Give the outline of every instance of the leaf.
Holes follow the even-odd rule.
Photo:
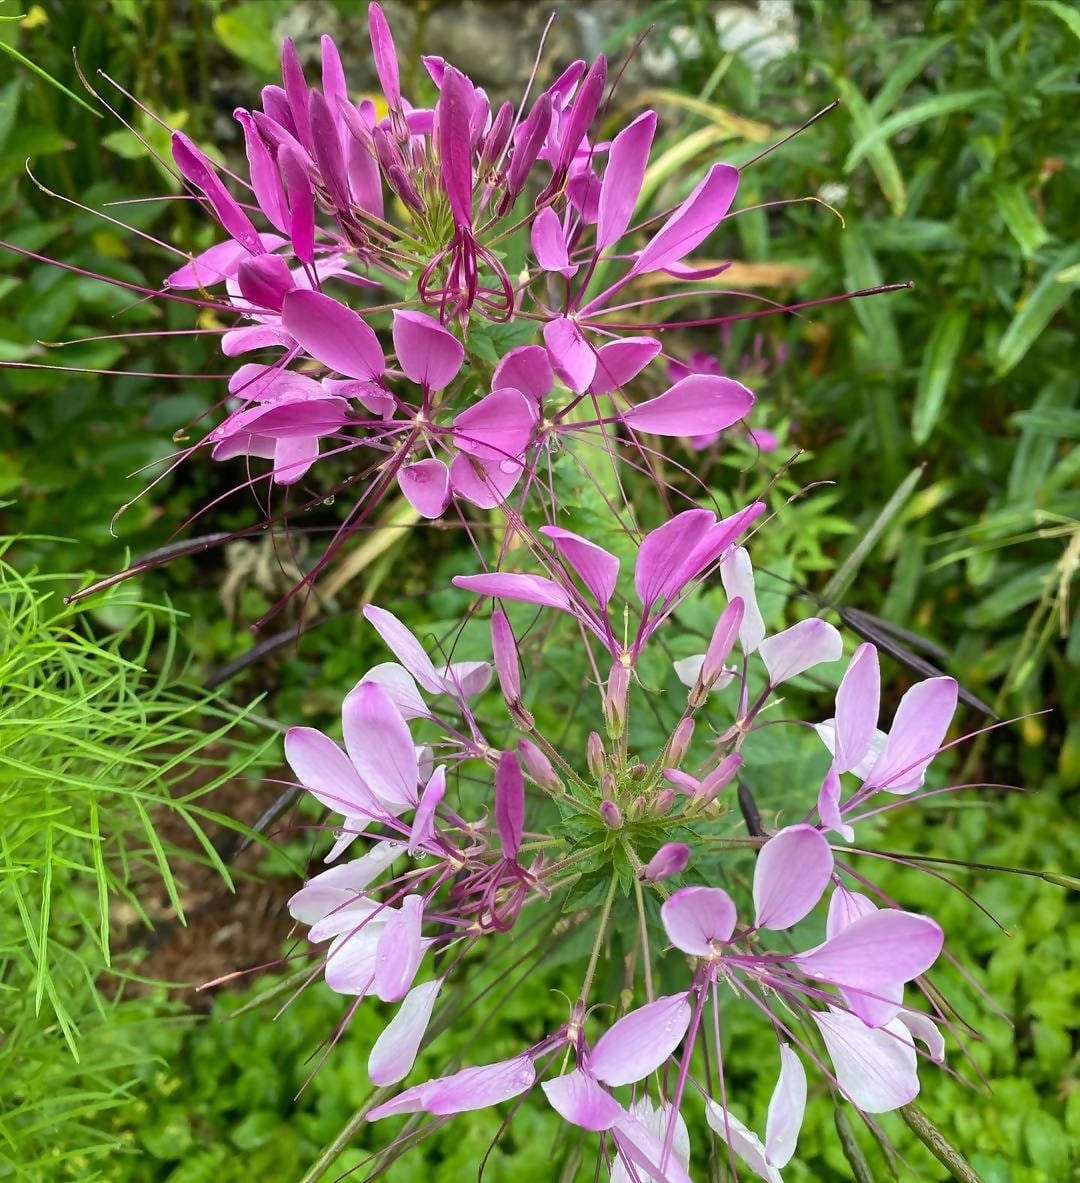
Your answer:
[[[902,215],[907,206],[907,194],[903,179],[890,147],[885,141],[873,143],[866,153],[883,194],[890,204],[894,215],[898,217]],[[869,105],[848,79],[842,76],[833,75],[832,79],[838,90],[859,138],[857,142],[869,139],[874,133],[878,125]]]
[[[1035,0],[1035,6],[1043,8],[1050,12],[1061,20],[1073,33],[1076,37],[1080,39],[1080,11],[1070,5],[1063,3],[1058,0]]]
[[[1043,410],[1033,409],[1014,414],[1010,420],[1030,432],[1050,435],[1056,438],[1080,438],[1080,410],[1072,409]]]
[[[862,538],[831,578],[822,593],[822,599],[831,605],[839,600],[856,576],[860,567],[886,529],[899,514],[923,474],[923,466],[921,465],[908,474],[873,521]]]
[[[924,354],[918,380],[912,418],[912,431],[914,442],[920,445],[928,440],[939,417],[950,383],[956,359],[965,336],[969,315],[967,308],[953,308],[938,320]]]
[[[863,297],[853,303],[853,310],[871,343],[876,365],[883,369],[898,369],[901,363],[901,348],[890,307],[888,295]],[[841,236],[841,250],[845,272],[845,281],[851,288],[861,290],[880,286],[883,281],[882,273],[877,259],[860,227],[852,225]]]
[[[989,89],[979,89],[939,95],[921,101],[890,116],[860,138],[849,152],[843,164],[843,172],[850,173],[875,146],[889,139],[899,132],[933,119],[938,118],[1000,98],[997,91]]]
[[[1000,216],[1020,247],[1025,258],[1030,258],[1040,246],[1044,245],[1051,237],[1037,217],[1023,185],[1018,183],[996,189],[995,199]]]
[[[1021,361],[1055,314],[1066,302],[1072,294],[1074,284],[1058,283],[1058,274],[1080,260],[1080,244],[1073,244],[1059,255],[1046,271],[1035,287],[1022,302],[1016,314],[999,341],[995,353],[995,371],[1000,377],[1008,373]]]
[[[218,13],[213,20],[214,33],[223,47],[261,74],[274,74],[279,66],[279,47],[273,31],[274,24],[284,7],[279,3],[253,2],[249,1],[227,11]]]

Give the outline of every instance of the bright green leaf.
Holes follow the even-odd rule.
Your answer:
[[[912,434],[916,444],[924,444],[930,436],[938,420],[951,379],[955,363],[965,336],[969,316],[967,308],[953,308],[945,313],[938,321],[924,354],[917,387],[912,422]]]

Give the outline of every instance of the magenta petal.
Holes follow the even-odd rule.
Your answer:
[[[483,460],[520,460],[531,438],[537,419],[535,405],[523,394],[513,388],[494,391],[458,415],[453,422],[453,439],[458,448]]]
[[[880,706],[880,675],[877,649],[871,644],[865,643],[856,650],[846,670],[836,694],[835,739],[835,762],[838,773],[851,771],[867,756],[874,738]]]
[[[738,186],[739,171],[731,165],[716,163],[640,253],[628,274],[635,275],[668,267],[680,260],[703,241],[713,231],[729,210]]]
[[[516,859],[521,840],[523,829],[525,800],[524,795],[524,782],[519,764],[513,752],[508,750],[502,753],[496,770],[494,791],[495,797],[495,814],[503,857],[510,860]]]
[[[606,609],[615,590],[620,566],[619,558],[588,540],[570,531],[554,526],[543,526],[539,531],[554,542],[561,555],[577,574],[593,596],[601,609]]]
[[[821,663],[839,660],[843,651],[843,638],[834,626],[818,618],[808,618],[781,632],[763,639],[758,649],[769,673],[770,685],[774,687]]]
[[[526,1054],[480,1067],[466,1068],[452,1075],[436,1079],[408,1090],[396,1098],[372,1109],[366,1116],[369,1121],[400,1113],[424,1111],[443,1116],[487,1107],[515,1097],[528,1090],[535,1082],[535,1070],[531,1060]]]
[[[622,420],[633,429],[663,436],[689,436],[720,431],[746,416],[755,399],[748,389],[732,379],[704,374],[692,374],[674,385],[662,395],[622,412]]]
[[[342,815],[360,814],[381,816],[384,812],[347,755],[334,742],[317,730],[307,727],[293,727],[286,733],[284,745],[286,759],[300,783],[322,804]]]
[[[627,229],[639,195],[657,123],[657,114],[649,109],[638,117],[617,135],[611,145],[599,199],[596,245],[598,251],[616,242]]]
[[[541,1086],[549,1102],[559,1115],[570,1123],[591,1131],[609,1130],[625,1113],[616,1100],[603,1090],[593,1076],[579,1068],[571,1073],[543,1082]]]
[[[415,806],[417,802],[417,785],[419,774],[416,750],[407,726],[386,691],[375,683],[362,681],[346,698],[342,707],[343,732],[347,751],[358,772],[375,794],[392,806]]]
[[[833,871],[833,856],[827,840],[812,826],[803,824],[787,827],[768,840],[760,849],[754,871],[753,892],[756,913],[755,926],[777,930],[789,928],[808,915],[822,897]]]
[[[298,259],[310,267],[314,264],[315,220],[314,195],[307,165],[300,148],[285,143],[278,151],[278,162],[284,182],[288,208],[288,227],[294,253]]]
[[[765,1149],[768,1162],[775,1167],[783,1167],[793,1156],[802,1122],[807,1098],[807,1083],[805,1070],[797,1054],[787,1043],[781,1043],[779,1048],[781,1059],[781,1071],[769,1105],[765,1139]]]
[[[376,72],[389,106],[392,110],[400,106],[401,99],[398,66],[396,50],[388,24],[379,3],[370,3],[368,12],[369,33]]]
[[[382,350],[375,333],[358,314],[338,301],[319,292],[298,290],[288,293],[284,300],[282,317],[285,328],[309,354],[335,372],[357,379],[374,379],[383,374],[385,366]]]
[[[693,886],[677,890],[661,907],[661,918],[670,943],[682,951],[695,956],[711,956],[714,952],[712,942],[723,943],[730,939],[736,925],[736,908],[727,892],[720,888]]]
[[[883,1028],[869,1028],[853,1014],[831,1009],[827,1012],[812,1012],[812,1017],[820,1030],[834,1067],[839,1086],[851,1102],[866,1113],[888,1112],[910,1102],[918,1095],[917,1058],[911,1035],[898,1017]]]
[[[412,1068],[421,1042],[429,1024],[435,1002],[442,984],[441,978],[412,987],[402,1002],[395,1016],[380,1034],[371,1050],[368,1061],[368,1074],[374,1084],[383,1087],[397,1083],[406,1077]]]
[[[375,992],[382,1001],[393,1002],[403,998],[412,985],[422,957],[421,928],[423,917],[423,898],[418,895],[406,895],[398,910],[392,911],[382,931],[377,947],[374,982]]]
[[[445,685],[427,654],[413,633],[392,613],[370,603],[363,608],[363,615],[373,626],[401,664],[424,689],[433,694],[445,693]]]
[[[624,338],[607,343],[597,351],[595,374],[589,387],[589,393],[597,395],[606,394],[621,388],[639,374],[661,351],[661,343],[652,337],[641,336]]]
[[[405,498],[420,515],[427,519],[435,519],[442,515],[451,501],[450,476],[449,470],[444,462],[433,458],[429,458],[401,468],[397,475],[398,484]]]
[[[431,317],[419,312],[393,310],[393,338],[396,357],[400,366],[410,380],[421,385],[428,391],[442,391],[458,373],[464,358],[464,348],[460,341]]]
[[[263,249],[260,238],[249,218],[218,177],[216,170],[209,160],[183,132],[174,131],[171,142],[173,159],[184,178],[203,192],[218,220],[225,230],[251,254],[260,254]]]
[[[588,1060],[590,1071],[601,1081],[613,1087],[640,1081],[660,1067],[675,1050],[683,1039],[690,1022],[692,1010],[686,994],[663,996],[631,1012],[614,1024],[597,1042]]]
[[[873,912],[856,920],[819,946],[791,958],[792,964],[811,977],[871,993],[893,984],[911,981],[931,967],[942,950],[943,934],[939,925],[931,919],[912,913],[887,909]]]
[[[560,219],[551,206],[546,206],[534,216],[530,233],[530,240],[533,252],[542,270],[561,274],[570,279],[579,268],[569,262],[567,244]]]
[[[957,681],[948,677],[937,677],[916,684],[909,689],[900,701],[884,749],[865,782],[867,786],[878,787],[894,793],[908,793],[921,786],[927,767],[939,750],[956,708],[958,694]]]
[[[289,438],[279,438],[274,449],[273,479],[276,484],[285,485],[295,483],[306,473],[318,458],[319,454],[318,436],[294,436]]]
[[[704,535],[716,522],[715,516],[706,509],[691,509],[676,515],[644,537],[640,547],[635,567],[635,588],[644,609],[649,612],[659,599],[665,602],[680,591],[684,585],[679,578],[680,569]]]
[[[388,694],[402,718],[407,721],[414,718],[429,717],[430,713],[419,693],[413,678],[406,669],[394,662],[384,662],[373,667],[362,677],[361,682],[372,682],[381,686]]]
[[[186,290],[212,286],[226,279],[236,275],[241,262],[252,257],[251,252],[232,237],[223,242],[216,244],[192,258],[190,262],[170,274],[165,281],[165,287]],[[278,246],[282,240],[278,239]]]
[[[568,612],[572,611],[570,599],[565,590],[551,580],[534,575],[514,573],[490,573],[471,576],[457,576],[452,579],[454,586],[482,595],[557,608]]]
[[[482,509],[493,509],[502,504],[517,485],[524,470],[523,465],[519,461],[509,459],[495,460],[483,460],[462,451],[453,460],[450,470],[451,487],[455,495]]]
[[[586,339],[578,325],[572,320],[562,317],[546,323],[542,332],[556,375],[575,393],[584,393],[593,379],[596,369],[596,351]]]
[[[554,375],[547,350],[538,345],[524,345],[509,351],[499,362],[492,377],[492,389],[513,388],[539,402],[551,391],[554,381]]]
[[[447,66],[444,73],[437,105],[433,139],[436,145],[443,191],[448,201],[456,227],[463,230],[472,228],[472,191],[473,187],[471,119],[473,110],[475,89],[465,76],[452,66]]]

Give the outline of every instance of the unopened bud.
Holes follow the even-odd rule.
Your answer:
[[[599,811],[601,819],[606,826],[612,829],[619,829],[622,825],[622,815],[618,806],[611,800],[605,800],[601,802]]]
[[[663,768],[664,779],[689,796],[696,797],[700,791],[700,782],[692,776],[680,770],[672,768]]]
[[[673,733],[670,741],[668,756],[673,765],[679,765],[685,757],[693,737],[695,726],[693,717],[687,716],[680,720]]]
[[[612,798],[615,793],[617,785],[616,779],[614,773],[609,770],[604,772],[600,778],[599,784],[601,795],[606,799]]]
[[[648,767],[644,762],[638,761],[629,767],[629,773],[632,778],[637,779],[642,779],[648,771]]]
[[[546,755],[531,741],[523,738],[518,741],[517,750],[522,763],[528,775],[539,787],[555,794],[562,794],[565,790],[564,785],[555,772]]]
[[[587,766],[592,776],[598,779],[603,775],[605,768],[605,755],[603,742],[599,734],[594,731],[589,734],[587,742]]]
[[[630,682],[630,670],[619,661],[613,664],[605,690],[603,710],[608,736],[612,739],[617,739],[625,732],[627,715],[627,705]]]
[[[520,701],[521,691],[519,657],[515,638],[505,612],[498,608],[493,611],[491,618],[491,635],[493,656],[497,675],[504,698],[511,708]]]
[[[501,156],[508,142],[514,116],[514,106],[508,101],[504,101],[493,120],[484,140],[477,171],[478,177],[483,181]]]
[[[702,779],[699,796],[703,802],[713,801],[720,791],[729,785],[735,778],[743,762],[743,757],[737,752],[731,754],[720,761],[715,769]]]
[[[501,216],[507,213],[521,192],[542,147],[552,121],[552,103],[549,95],[542,93],[525,119],[518,128],[507,174],[507,187],[500,202],[497,212]]]
[[[681,843],[668,843],[661,847],[645,867],[639,873],[641,879],[646,882],[655,882],[681,873],[687,865],[691,851],[689,846]]]
[[[645,797],[639,794],[630,804],[628,812],[631,819],[637,819],[643,816],[646,810],[647,804]]]
[[[676,795],[673,789],[667,788],[661,790],[652,801],[651,812],[654,816],[662,816],[669,812],[674,803]]]

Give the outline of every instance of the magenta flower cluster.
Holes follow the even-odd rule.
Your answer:
[[[860,645],[839,675],[834,707],[813,723],[823,774],[784,788],[782,809],[763,820],[747,807],[746,769],[767,727],[776,726],[786,685],[812,671],[834,686],[844,639],[817,616],[770,634],[759,606],[748,544],[765,519],[765,501],[740,497],[724,514],[696,503],[690,471],[657,492],[668,438],[713,448],[750,413],[755,397],[710,354],[671,355],[663,300],[707,296],[725,265],[700,267],[690,258],[732,211],[741,171],[714,163],[678,203],[657,213],[638,209],[658,123],[649,109],[609,137],[607,61],[573,62],[551,85],[493,109],[485,92],[442,58],[422,59],[438,99],[425,109],[402,95],[396,46],[379,4],[369,6],[372,57],[385,102],[353,101],[334,41],[323,38],[320,84],[312,85],[291,42],[282,51],[282,85],[264,88],[260,110],[237,110],[249,166],[243,178],[227,173],[180,131],[171,142],[179,177],[221,228],[221,240],[171,273],[165,290],[229,318],[219,348],[233,362],[224,417],[203,440],[219,462],[245,458],[254,482],[296,486],[320,462],[347,471],[351,527],[389,499],[405,500],[415,518],[495,519],[502,546],[453,580],[472,616],[491,614],[486,661],[438,660],[394,612],[369,604],[363,613],[395,659],[368,669],[341,705],[341,744],[309,726],[288,730],[284,751],[296,781],[330,818],[335,837],[321,869],[289,900],[331,991],[396,1007],[367,1060],[371,1082],[385,1091],[365,1114],[371,1121],[403,1114],[449,1115],[505,1102],[535,1089],[562,1120],[594,1135],[611,1180],[684,1183],[708,1157],[689,1132],[702,1116],[735,1164],[773,1183],[795,1152],[812,1077],[870,1121],[916,1097],[920,1061],[943,1062],[949,1019],[927,975],[943,951],[943,931],[933,919],[905,910],[871,881],[856,832],[866,820],[919,797],[957,706],[957,683],[937,676],[909,688],[882,731],[877,650]],[[404,1086],[458,980],[547,910],[543,928],[587,933],[578,991],[561,1022],[512,1056]],[[724,1029],[730,1006],[746,1007],[776,1039],[777,1085],[766,1115],[743,1122],[744,1101],[726,1087]],[[576,751],[534,719],[545,648],[524,641],[538,627],[581,660],[569,677],[588,690],[566,734],[588,736]],[[625,534],[614,550],[602,545],[558,493],[567,457]],[[667,642],[685,643],[679,613],[708,585],[725,593],[704,652],[673,661]],[[622,993],[604,990],[615,936],[626,935]],[[765,453],[779,441],[760,428],[750,441]],[[693,321],[717,332],[732,318]]]

